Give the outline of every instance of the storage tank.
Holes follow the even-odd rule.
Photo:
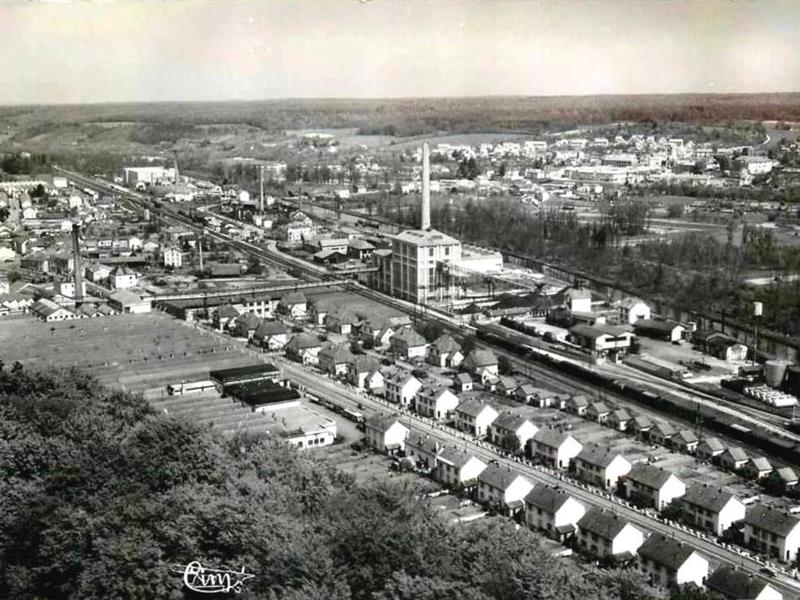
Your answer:
[[[764,371],[765,382],[771,387],[776,388],[781,386],[785,377],[787,368],[789,365],[787,361],[779,360],[769,360],[765,362]]]

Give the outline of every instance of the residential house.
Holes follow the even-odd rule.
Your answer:
[[[365,355],[356,355],[354,360],[350,365],[347,377],[349,382],[356,387],[360,389],[365,389],[373,391],[384,387],[384,377],[380,370],[379,364],[375,358]]]
[[[358,318],[350,312],[344,311],[345,312],[330,313],[325,316],[324,323],[327,330],[344,335],[351,335],[353,328],[358,322]]]
[[[769,476],[773,469],[773,466],[767,458],[762,456],[750,458],[745,464],[743,468],[743,474],[747,477],[754,480],[759,481]]]
[[[666,446],[670,445],[672,438],[677,432],[673,426],[666,422],[657,422],[649,432],[648,437],[649,441],[655,444]]]
[[[293,319],[300,320],[305,319],[307,315],[307,300],[304,292],[292,292],[281,297],[278,306],[278,311],[283,314]]]
[[[483,385],[489,380],[497,378],[498,374],[498,361],[492,350],[473,349],[463,361],[462,366],[469,373],[478,378]]]
[[[520,384],[516,377],[508,375],[500,376],[496,388],[497,393],[507,396],[513,395]]]
[[[87,279],[94,283],[105,281],[109,276],[111,272],[111,268],[105,265],[90,263],[92,264],[87,264],[84,270]]]
[[[760,505],[754,505],[747,510],[744,521],[744,545],[781,562],[792,563],[797,559],[800,542],[800,518],[790,513]]]
[[[473,390],[473,381],[471,376],[467,373],[459,373],[453,377],[453,386],[457,393],[461,393],[471,391]]]
[[[634,297],[627,297],[616,304],[619,314],[619,322],[633,325],[642,320],[648,320],[651,316],[651,309],[646,303],[639,299]]]
[[[427,343],[424,338],[411,327],[404,327],[395,333],[390,339],[390,351],[406,359],[425,358],[427,351]]]
[[[288,330],[286,326],[283,322],[276,320],[262,320],[254,332],[252,340],[261,347],[270,351],[278,351],[284,349],[288,341]]]
[[[416,412],[423,416],[432,418],[441,421],[447,420],[451,414],[458,406],[460,401],[458,396],[445,387],[441,386],[424,387],[416,396]]]
[[[628,499],[640,505],[652,507],[660,511],[674,500],[684,495],[686,490],[685,483],[671,472],[649,464],[639,463],[634,465],[624,479],[625,494]]]
[[[583,447],[581,443],[569,434],[556,429],[541,429],[532,437],[531,448],[533,456],[549,467],[560,469],[565,469],[569,468],[571,460],[579,454]]]
[[[643,336],[670,342],[674,342],[683,339],[685,332],[685,327],[677,322],[669,320],[663,320],[644,319],[637,321],[634,325],[635,334]]]
[[[258,316],[251,312],[247,312],[236,317],[233,327],[233,331],[236,336],[251,339],[262,320]]]
[[[174,244],[161,248],[161,255],[162,265],[165,267],[173,268],[177,269],[183,267],[183,254]]]
[[[521,402],[526,403],[539,408],[546,408],[553,405],[556,397],[555,393],[549,390],[538,387],[531,383],[523,383],[515,389],[514,396]]]
[[[582,394],[578,394],[572,396],[567,403],[567,410],[579,416],[584,416],[588,410],[589,402],[588,398]]]
[[[393,454],[394,453],[403,451],[405,447],[405,442],[411,430],[401,421],[395,416],[381,413],[368,418],[365,422],[365,434],[368,445],[382,452]]]
[[[626,431],[627,427],[631,420],[630,414],[624,409],[618,409],[611,412],[606,419],[606,424],[610,427],[618,431]]]
[[[319,354],[322,348],[320,340],[314,335],[306,333],[298,333],[293,335],[286,345],[285,350],[286,356],[292,360],[304,364],[313,365],[317,365],[319,361]]]
[[[633,418],[629,423],[629,428],[632,433],[643,438],[648,436],[653,427],[652,421],[647,417],[643,415],[640,415]]]
[[[594,402],[589,405],[586,412],[586,417],[599,423],[604,423],[607,419],[611,411],[611,410],[604,402]]]
[[[572,312],[581,312],[586,313],[591,312],[591,291],[585,288],[567,286],[552,296],[553,306],[561,306]]]
[[[384,377],[384,396],[386,400],[393,402],[401,406],[406,407],[413,405],[415,398],[422,387],[422,382],[407,371],[401,370]]]
[[[457,368],[462,362],[464,358],[460,345],[450,334],[442,334],[432,343],[428,349],[428,361],[433,364],[441,368]]]
[[[109,279],[112,287],[116,290],[126,290],[135,287],[139,279],[135,273],[127,267],[120,264],[119,266],[115,267],[109,276]]]
[[[702,588],[709,571],[709,564],[708,560],[688,544],[663,534],[654,533],[638,548],[638,562],[640,570],[648,576],[651,584],[667,588],[692,583]]]
[[[708,590],[721,595],[727,600],[783,600],[783,594],[770,584],[765,578],[742,569],[738,568],[734,565],[723,564],[714,571],[706,580],[705,585]]]
[[[477,500],[508,515],[516,514],[524,508],[524,498],[534,488],[533,483],[525,477],[507,467],[496,464],[489,464],[478,476],[478,487]]]
[[[346,375],[348,371],[350,363],[354,360],[354,356],[350,349],[348,344],[335,344],[331,342],[326,342],[319,351],[317,358],[320,370],[336,377],[340,377]]]
[[[213,323],[215,328],[221,331],[225,329],[230,325],[234,323],[236,319],[240,316],[240,312],[230,304],[223,304],[213,313]]]
[[[578,528],[578,523],[586,512],[585,506],[563,489],[546,485],[537,485],[525,496],[525,521],[528,526],[545,532],[551,537],[562,543],[574,536]]]
[[[717,437],[704,437],[697,446],[696,452],[698,456],[707,460],[710,460],[723,454],[726,449],[723,443]]]
[[[644,535],[642,531],[630,524],[627,520],[616,513],[598,508],[590,508],[578,522],[578,547],[583,551],[599,559],[604,559],[619,563],[629,561],[635,558],[637,551],[644,541]]]
[[[695,453],[699,444],[699,440],[696,434],[690,429],[684,429],[675,434],[671,439],[671,444],[674,449],[678,451],[690,454]]]
[[[589,484],[605,489],[615,490],[621,477],[625,476],[631,470],[631,463],[621,455],[608,448],[594,444],[586,444],[572,461],[577,478]]]
[[[710,532],[719,537],[735,523],[745,519],[746,506],[732,494],[720,488],[715,487],[700,483],[696,483],[687,487],[686,492],[680,499],[681,514],[684,522],[691,526]]]
[[[447,486],[458,489],[475,485],[480,474],[488,466],[482,460],[460,449],[453,447],[448,447],[441,450],[436,458],[437,464],[434,473],[434,479]]]
[[[781,467],[773,470],[768,477],[771,483],[777,482],[782,485],[784,489],[793,487],[798,484],[798,477],[795,471],[790,467]]]
[[[743,469],[749,458],[746,452],[741,447],[735,446],[730,446],[719,457],[719,462],[721,467],[727,470],[736,471]]]
[[[498,411],[490,404],[476,399],[469,399],[458,405],[454,411],[456,428],[462,431],[467,432],[476,437],[481,438],[485,437],[488,433],[489,427],[492,423],[499,415]]]
[[[497,417],[492,423],[489,428],[489,438],[492,443],[508,450],[512,449],[512,445],[508,440],[514,440],[513,449],[518,451],[524,449],[529,441],[538,432],[539,428],[526,417],[508,412],[504,412]]]
[[[405,455],[413,459],[417,467],[425,472],[430,473],[437,467],[437,456],[442,447],[439,442],[427,434],[416,432],[411,432],[405,440]]]

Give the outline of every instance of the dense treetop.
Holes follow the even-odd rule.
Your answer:
[[[244,566],[256,576],[239,597],[279,599],[493,599],[644,598],[638,577],[628,572],[582,570],[572,563],[551,556],[537,535],[502,518],[486,519],[468,526],[452,527],[414,497],[414,489],[394,483],[364,489],[315,458],[280,445],[247,438],[225,440],[208,430],[152,412],[141,398],[105,389],[91,378],[73,371],[45,374],[0,370],[0,598],[184,598],[181,579],[168,571],[171,564],[198,560],[207,565]]]

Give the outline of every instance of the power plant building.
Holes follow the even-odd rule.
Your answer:
[[[425,303],[442,301],[453,296],[456,290],[455,281],[449,267],[460,267],[462,248],[460,241],[443,233],[430,228],[430,184],[429,177],[430,169],[428,144],[423,144],[422,184],[422,204],[420,229],[405,231],[393,237],[391,259],[382,261],[384,270],[388,267],[391,271],[381,279],[389,289],[382,290],[398,298],[417,303]]]

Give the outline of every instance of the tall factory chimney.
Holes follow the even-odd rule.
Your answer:
[[[421,230],[430,230],[430,153],[428,144],[424,142],[423,146],[422,169],[422,196],[421,219]]]
[[[199,235],[197,239],[197,243],[199,252],[199,269],[201,273],[201,277],[204,270],[203,255],[203,246],[202,244],[203,236]]]
[[[75,303],[76,307],[81,305],[83,301],[83,276],[82,263],[80,251],[80,232],[81,226],[77,223],[73,223],[72,230],[73,260],[73,272],[75,291]]]
[[[260,176],[259,180],[260,186],[260,203],[259,206],[261,215],[264,213],[264,167],[262,164],[260,167]]]

